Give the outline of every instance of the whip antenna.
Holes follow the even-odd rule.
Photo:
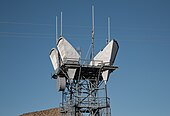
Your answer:
[[[56,15],[56,43],[57,45],[58,37],[58,20]]]
[[[111,36],[110,31],[110,17],[108,17],[108,35],[106,43],[107,45],[110,41]]]
[[[61,14],[61,30],[60,35],[62,38],[62,11]]]
[[[92,52],[91,56],[92,54],[91,59],[95,58],[94,57],[94,5],[92,5]]]

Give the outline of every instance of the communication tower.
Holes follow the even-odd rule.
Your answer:
[[[57,32],[56,30],[56,48],[52,48],[51,52],[50,53],[50,58],[54,69],[54,73],[52,73],[52,77],[53,79],[57,79],[58,90],[62,93],[62,101],[60,105],[61,109],[61,112],[62,116],[111,116],[110,99],[107,95],[107,81],[109,80],[109,76],[112,72],[118,68],[117,66],[113,66],[119,47],[119,46],[116,40],[110,40],[110,18],[108,18],[108,34],[107,43],[106,47],[102,50],[95,56],[94,55],[94,6],[92,6],[92,58],[89,60],[85,60],[81,59],[80,55],[74,47],[63,37],[62,32],[62,12],[61,15],[61,33],[59,38],[58,39]],[[56,26],[57,24],[57,16],[56,18]]]

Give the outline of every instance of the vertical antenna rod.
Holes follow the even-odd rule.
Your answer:
[[[57,15],[56,17],[56,43],[57,45],[58,37],[58,24]]]
[[[92,5],[92,54],[91,59],[95,58],[94,57],[94,5]]]
[[[61,14],[61,29],[60,36],[62,36],[62,11]]]
[[[110,41],[110,37],[111,39],[110,34],[110,17],[108,17],[108,34],[107,41],[107,45]]]

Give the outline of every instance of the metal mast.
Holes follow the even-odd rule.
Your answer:
[[[56,15],[56,44],[57,46],[58,38],[58,20]]]
[[[62,38],[62,11],[61,13],[61,29],[60,32],[61,30],[60,35]]]
[[[92,51],[91,60],[93,60],[94,56],[94,5],[92,5]]]

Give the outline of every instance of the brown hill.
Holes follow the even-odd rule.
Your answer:
[[[60,113],[60,109],[58,108],[53,108],[51,109],[50,109],[39,111],[27,113],[25,113],[19,116],[61,116]]]

